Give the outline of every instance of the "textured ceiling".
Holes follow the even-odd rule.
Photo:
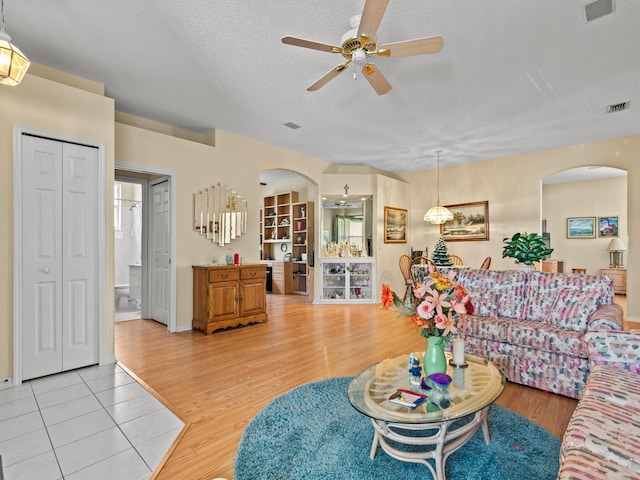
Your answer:
[[[584,20],[584,0],[485,0],[481,1],[391,0],[377,34],[379,44],[435,35],[444,36],[444,46],[440,54],[375,60],[393,88],[389,94],[378,97],[364,78],[354,81],[351,68],[316,92],[306,92],[307,87],[342,61],[341,56],[281,44],[285,34],[336,45],[349,27],[349,18],[362,12],[364,0],[326,0],[322,2],[291,0],[264,1],[214,0],[5,0],[6,31],[31,60],[105,84],[107,95],[115,99],[117,110],[198,132],[217,128],[339,164],[367,164],[396,174],[434,168],[436,149],[442,149],[442,166],[640,133],[640,108],[637,103],[640,85],[640,0],[616,0],[616,12],[589,23]],[[605,114],[606,105],[631,100],[632,109],[616,114]],[[302,126],[296,131],[283,126],[288,121]]]

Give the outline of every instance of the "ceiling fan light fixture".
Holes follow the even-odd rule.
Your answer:
[[[352,17],[350,24],[352,28],[343,35],[339,46],[304,39],[291,36],[282,37],[281,41],[285,44],[300,47],[336,54],[341,54],[346,61],[342,64],[336,66],[307,88],[308,91],[317,91],[345,70],[350,63],[354,64],[353,79],[357,79],[359,70],[363,72],[368,82],[378,95],[383,95],[389,92],[392,87],[381,71],[373,66],[369,68],[368,60],[375,55],[386,57],[400,57],[438,53],[442,47],[443,41],[442,36],[433,36],[383,45],[378,49],[376,34],[390,0],[366,0],[361,15]]]
[[[357,49],[352,52],[352,62],[357,66],[362,66],[366,64],[367,62],[367,57],[366,52],[362,49]]]
[[[30,65],[30,61],[16,46],[11,43],[11,38],[6,32],[4,28],[4,0],[0,0],[0,84],[11,86],[16,86],[22,81]]]

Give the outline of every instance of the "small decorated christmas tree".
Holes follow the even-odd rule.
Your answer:
[[[432,260],[436,266],[451,266],[453,265],[449,257],[448,251],[443,237],[441,235],[437,242],[434,250],[432,256]]]

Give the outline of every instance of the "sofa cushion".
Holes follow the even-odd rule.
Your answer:
[[[588,381],[587,391],[590,396],[597,397],[616,405],[626,410],[634,412],[640,419],[640,375],[615,368],[600,366],[593,366]]]
[[[586,332],[589,318],[596,311],[602,295],[596,288],[589,288],[579,291],[569,288],[563,288],[556,293],[555,299],[543,321],[548,324],[561,328],[581,332]]]
[[[508,318],[499,317],[499,318],[484,317],[473,315],[466,316],[467,326],[466,335],[485,339],[503,342],[507,340],[507,330],[512,320]]]
[[[552,306],[555,301],[557,292],[566,289],[580,291],[591,289],[599,295],[597,305],[613,303],[614,297],[612,280],[607,277],[599,276],[575,274],[561,274],[542,272],[530,272],[528,277],[525,306],[522,319],[544,321]]]
[[[521,318],[525,304],[522,300],[526,292],[527,273],[519,271],[502,271],[471,269],[459,270],[457,279],[460,284],[470,291],[494,292],[496,296],[497,313],[499,317]]]
[[[474,308],[474,315],[481,317],[497,318],[497,305],[495,292],[491,291],[468,290],[471,302]]]
[[[640,417],[635,413],[596,396],[588,395],[588,384],[584,395],[579,403],[563,437],[562,450],[578,449],[587,450],[606,461],[615,463],[627,469],[640,472],[640,461],[637,457],[637,453],[640,449]]]
[[[601,457],[585,450],[577,449],[572,449],[563,453],[561,457],[561,467],[558,475],[557,480],[610,480],[614,479],[619,480],[640,480],[640,474],[622,466],[616,463],[606,461]]]
[[[566,355],[587,358],[587,353],[586,346],[583,341],[583,334],[573,331],[563,329],[553,325],[545,324],[535,321],[514,321],[506,328],[506,341],[515,345]]]
[[[640,376],[640,337],[637,333],[620,331],[603,330],[601,331],[588,331],[585,335],[585,342],[587,346],[591,366],[598,365],[605,365],[634,373]]]

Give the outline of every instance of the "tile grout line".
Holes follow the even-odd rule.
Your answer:
[[[117,429],[120,431],[131,447],[136,453],[151,472],[153,472],[145,460],[140,454],[124,431],[120,427],[117,421],[111,414],[105,405],[102,403],[97,395],[98,392],[94,392],[83,377],[79,375],[80,378],[87,387],[93,396],[98,402],[107,415],[112,419]],[[114,457],[124,452],[118,452],[103,459],[91,465],[88,465],[77,471],[71,473],[74,474],[92,466]],[[114,387],[102,391],[112,390],[116,388],[115,385]],[[109,375],[92,379],[93,380],[97,380],[97,378],[104,378]],[[112,372],[110,375],[114,376],[116,372]],[[65,478],[63,473],[63,480]],[[87,436],[82,438],[88,438]]]
[[[83,377],[77,372],[76,372],[81,381],[89,390],[91,394],[99,404],[102,410],[112,419],[115,426],[123,435],[131,447],[151,472],[154,472],[140,453],[126,434],[120,427],[117,421],[110,413],[104,404],[100,400],[95,392],[91,388]],[[38,401],[38,397],[33,388],[33,384],[29,381],[29,386],[31,389],[39,414],[41,418],[55,458],[63,480],[65,479],[65,475],[62,469],[57,453],[56,449],[53,445],[48,426],[45,422],[42,414],[42,410]],[[74,474],[82,470],[90,467],[115,456],[123,452],[119,452],[102,459],[98,462],[84,467],[70,474]],[[93,435],[101,432],[96,432],[73,441],[77,441],[88,438]],[[110,375],[105,375],[91,380],[95,380],[98,378],[104,378]],[[113,387],[105,390],[112,390],[117,387]],[[111,376],[116,375],[112,371]],[[137,383],[133,377],[131,377],[134,382]],[[68,387],[60,387],[64,389]],[[76,419],[80,417],[72,417]],[[59,446],[62,447],[69,444]],[[88,413],[83,414],[87,415]]]
[[[142,454],[141,451],[121,426],[130,421],[150,415],[157,411],[148,412],[125,421],[123,421],[121,425],[115,417],[103,403],[98,395],[103,392],[112,391],[119,387],[136,384],[142,387],[144,393],[134,398],[139,398],[148,397],[152,399],[158,400],[145,386],[136,379],[135,375],[131,375],[127,370],[116,364],[117,368],[109,373],[92,378],[85,379],[77,370],[75,373],[78,377],[79,381],[70,385],[65,385],[53,388],[37,393],[33,381],[23,382],[28,385],[28,389],[34,401],[38,415],[44,427],[49,443],[50,449],[43,453],[49,452],[53,453],[62,480],[73,474],[96,465],[102,462],[106,461],[131,449],[146,468],[152,478],[154,470]],[[50,432],[50,428],[63,422],[81,418],[83,416],[100,411],[104,411],[126,440],[129,447],[122,451],[110,455],[67,475],[63,472],[61,463],[57,449],[53,444],[53,440]],[[81,395],[81,397],[92,396],[97,401],[100,408],[92,412],[87,412],[48,426],[44,419],[43,408],[38,396],[70,387],[81,384],[88,388],[91,395]],[[89,386],[88,381],[110,378],[112,383],[109,388],[96,392]],[[114,379],[121,373],[125,374],[130,378],[131,382],[121,385],[116,385]],[[161,408],[171,413],[182,423],[183,429],[187,424],[160,400]],[[73,442],[85,439],[109,429],[104,429],[84,436],[63,445],[59,445],[58,448],[66,446]],[[139,443],[141,445],[151,442],[170,432],[162,432],[151,438]],[[49,407],[60,405],[75,400],[80,397],[75,397],[53,405]],[[114,403],[113,406],[132,400],[126,397],[124,400]],[[38,456],[34,455],[22,461],[28,461]],[[153,454],[150,458],[154,458]]]
[[[119,424],[117,420],[102,403],[93,390],[87,385],[87,386],[98,401],[107,414],[111,418],[118,429],[123,435],[131,446],[131,447],[136,453],[147,467],[151,473],[153,473],[153,469],[149,466],[147,462],[124,431],[122,429]],[[126,374],[131,378],[132,378],[133,382],[139,385],[137,381],[126,372],[123,369],[122,372]],[[87,382],[81,377],[83,381]],[[113,387],[112,390],[117,387]]]
[[[29,387],[31,390],[35,402],[46,433],[50,443],[52,452],[56,461],[59,470],[61,475],[62,480],[65,478],[55,449],[50,435],[49,430],[43,416],[37,396],[35,391],[33,388],[33,383],[29,381]]]

